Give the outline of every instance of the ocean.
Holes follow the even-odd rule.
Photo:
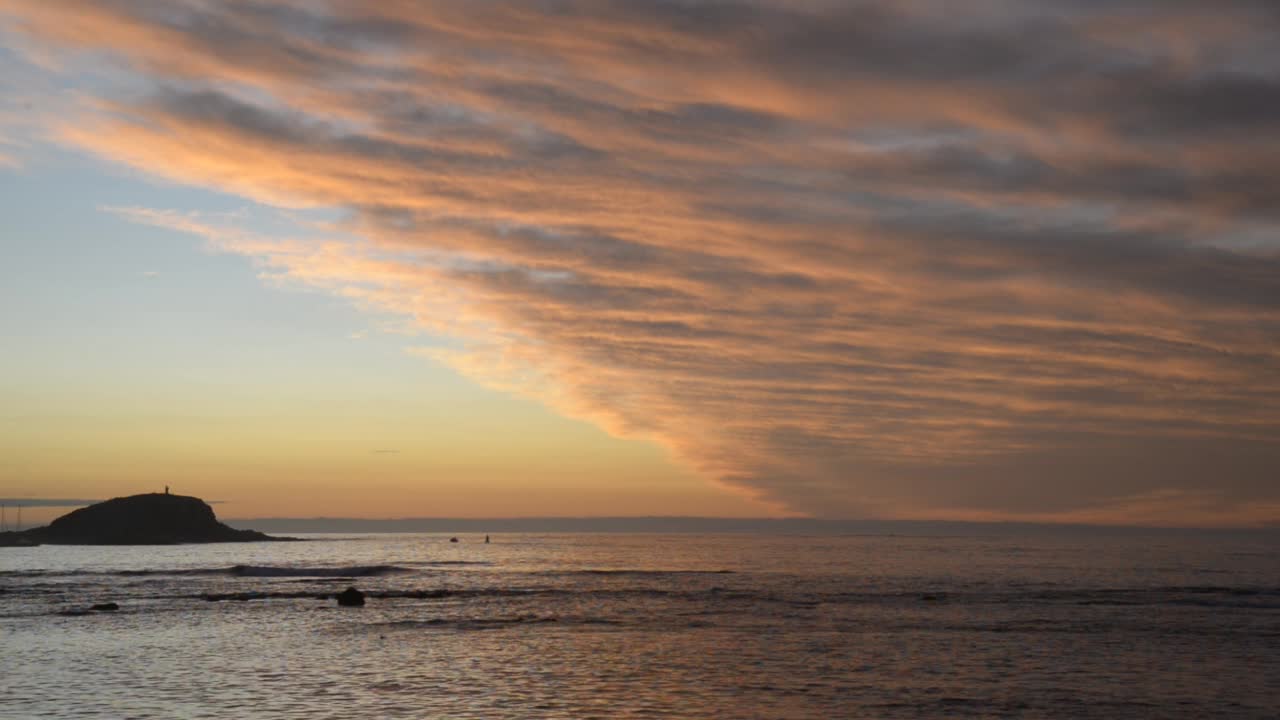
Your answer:
[[[51,546],[0,549],[0,718],[1108,718],[1280,718],[1280,553],[1266,536],[1166,532],[1094,537],[1081,533],[959,537],[568,534],[458,536],[400,534],[308,536],[308,542],[134,547]],[[352,584],[368,594],[364,608],[338,607],[332,596]],[[108,601],[120,609],[79,614],[87,607]]]

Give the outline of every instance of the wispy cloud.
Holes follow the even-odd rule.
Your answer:
[[[1280,500],[1280,216],[1280,150],[1260,140],[1280,131],[1280,55],[1272,45],[1280,20],[1271,3],[1037,2],[994,0],[968,7],[962,22],[942,0],[837,3],[523,2],[280,3],[0,2],[39,47],[102,53],[148,93],[100,98],[94,112],[67,119],[56,131],[64,141],[178,182],[211,186],[283,208],[349,208],[359,242],[320,237],[268,240],[177,213],[132,208],[126,216],[207,236],[221,249],[257,257],[271,276],[313,285],[469,340],[465,350],[431,352],[482,382],[526,393],[620,433],[655,437],[708,477],[801,512],[830,515],[1171,520],[1266,521]]]

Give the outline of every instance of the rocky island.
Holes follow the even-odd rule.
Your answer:
[[[166,493],[142,494],[112,499],[75,510],[56,519],[48,525],[19,532],[0,533],[0,546],[16,546],[46,544],[115,545],[138,545],[291,540],[295,538],[272,537],[254,530],[237,530],[218,521],[212,508],[200,498]]]

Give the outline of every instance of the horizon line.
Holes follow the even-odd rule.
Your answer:
[[[306,516],[238,517],[223,519],[224,523],[277,523],[292,524],[315,523],[383,525],[406,524],[437,524],[450,523],[459,525],[502,524],[516,525],[520,524],[543,525],[558,523],[585,525],[663,523],[732,526],[764,525],[781,526],[790,525],[835,528],[857,526],[941,528],[951,527],[1026,529],[1172,531],[1243,532],[1280,532],[1280,523],[1253,525],[1170,525],[1070,522],[1023,520],[973,520],[951,519],[770,517],[738,517],[687,515],[549,515],[545,516],[495,516],[481,517],[419,516],[378,518],[327,516]],[[383,532],[415,532],[410,529]]]

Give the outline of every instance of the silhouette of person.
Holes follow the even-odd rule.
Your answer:
[[[170,494],[168,485],[166,485],[165,488],[165,493],[166,495]]]
[[[490,537],[491,536],[487,535],[485,537],[485,544],[489,544],[490,542]]]

